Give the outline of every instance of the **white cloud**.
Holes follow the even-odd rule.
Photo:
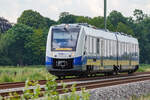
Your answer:
[[[35,10],[42,14],[43,16],[51,18],[57,20],[59,16],[60,13],[66,11],[76,15],[88,16],[92,17],[97,16],[103,16],[103,0],[12,0],[0,0],[0,16],[2,16],[11,21],[12,22],[16,22],[17,19],[21,14],[24,10],[31,9]],[[144,12],[149,14],[150,12],[150,1],[148,0],[143,0],[145,1],[139,0],[107,0],[107,10],[108,14],[107,15],[113,10],[116,10],[121,12],[126,16],[131,16],[133,13],[134,9],[139,8],[137,9],[142,9]]]

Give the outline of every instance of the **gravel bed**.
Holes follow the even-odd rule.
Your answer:
[[[126,84],[117,85],[106,87],[99,88],[90,90],[90,100],[128,100],[133,96],[137,96],[137,97],[148,94],[150,93],[150,80],[146,80],[148,81],[143,81],[130,83]]]

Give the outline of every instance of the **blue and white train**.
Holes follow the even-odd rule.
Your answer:
[[[77,75],[82,76],[91,74],[102,73],[109,73],[109,74],[125,72],[131,73],[135,72],[138,68],[139,64],[139,49],[138,40],[135,38],[131,36],[127,35],[123,33],[113,32],[106,31],[101,29],[97,29],[94,27],[87,24],[60,24],[62,25],[58,25],[50,27],[49,33],[47,38],[46,55],[46,67],[49,72],[53,74],[58,76]]]

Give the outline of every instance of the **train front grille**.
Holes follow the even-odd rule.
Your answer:
[[[53,68],[56,69],[72,69],[73,67],[73,59],[53,59]]]

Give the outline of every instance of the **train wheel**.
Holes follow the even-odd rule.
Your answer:
[[[120,71],[119,68],[120,70],[119,66],[115,66],[114,64],[113,69],[113,74],[114,72],[117,76]]]
[[[84,78],[88,77],[87,73],[86,75],[81,75],[78,77]]]
[[[57,76],[60,81],[61,77],[62,76]]]
[[[61,80],[65,79],[65,76],[57,76],[59,80]]]
[[[132,75],[134,73],[131,69],[131,71],[128,71],[128,75]]]
[[[108,72],[104,73],[105,76],[109,76],[114,75],[114,72]]]

